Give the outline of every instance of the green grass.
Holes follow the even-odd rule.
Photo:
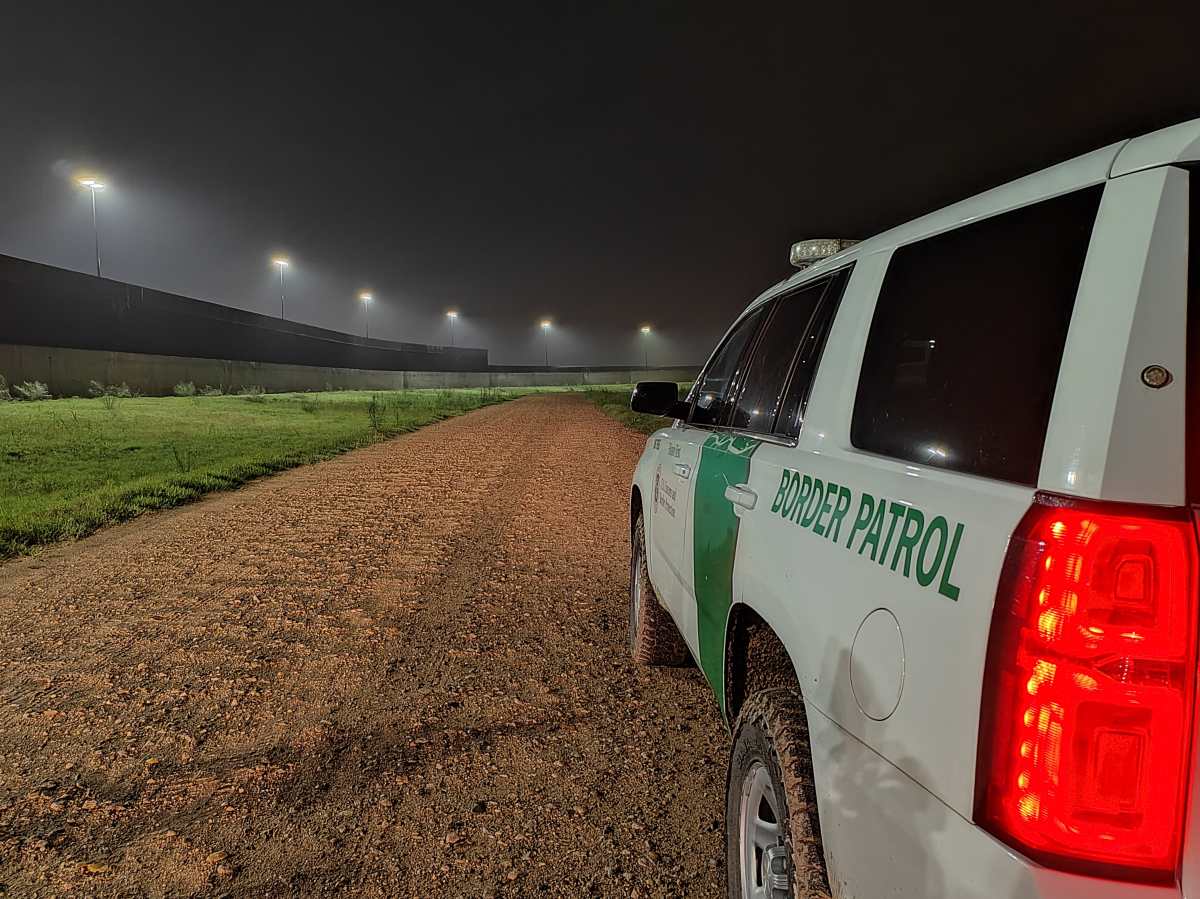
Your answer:
[[[313,394],[124,398],[106,404],[99,399],[67,399],[25,403],[0,403],[0,558],[14,556],[55,541],[83,536],[105,525],[133,518],[145,511],[180,505],[213,491],[233,488],[251,479],[315,461],[470,410],[529,392],[483,389],[395,391],[345,391]]]
[[[632,411],[629,407],[630,397],[633,385],[614,385],[601,387],[588,388],[581,391],[584,396],[599,407],[606,414],[632,429],[648,435],[669,424],[669,420],[659,416],[648,415]]]

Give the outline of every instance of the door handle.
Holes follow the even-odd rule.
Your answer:
[[[757,500],[757,493],[743,485],[730,485],[725,488],[724,494],[725,498],[733,504],[747,510],[751,510],[755,507]]]
[[[686,464],[678,463],[673,466],[674,473],[679,477],[683,479],[690,479],[691,467]]]

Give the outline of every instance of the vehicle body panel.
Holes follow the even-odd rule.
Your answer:
[[[931,766],[911,759],[907,774],[818,711],[809,709],[808,720],[822,831],[831,887],[836,899],[1180,899],[1175,887],[1137,884],[1078,876],[1035,866],[944,804],[923,788],[919,779],[929,776]]]
[[[1066,874],[1036,865],[974,824],[981,691],[996,590],[1010,537],[1039,489],[1091,499],[1177,506],[1185,503],[1185,483],[1189,172],[1172,163],[1200,158],[1200,120],[1079,157],[890,230],[799,272],[756,297],[747,310],[854,262],[809,398],[802,432],[794,443],[676,422],[661,437],[694,446],[698,465],[672,575],[665,559],[650,556],[652,581],[675,579],[664,599],[723,706],[725,659],[717,665],[715,624],[737,603],[751,609],[774,630],[789,653],[807,708],[826,853],[835,896],[1139,899],[1200,898],[1200,783],[1193,782],[1180,885],[1155,886]],[[1104,184],[1063,352],[1035,488],[871,454],[853,446],[849,434],[864,348],[887,265],[898,246],[1067,192]],[[868,497],[885,502],[900,534],[917,509],[925,525],[944,518],[948,540],[959,534],[950,566],[900,556],[895,544],[875,559],[856,524]],[[809,520],[795,505],[804,480],[830,497]],[[856,665],[855,642],[879,609],[887,626],[862,642],[873,658]],[[1163,389],[1149,390],[1140,376],[1147,365],[1163,365],[1174,379]],[[645,497],[666,461],[639,464],[637,479]],[[753,509],[733,506],[724,490],[743,486],[758,497]],[[727,459],[731,441],[751,450]],[[1193,749],[1200,761],[1200,731]]]
[[[642,490],[652,523],[648,535],[648,566],[660,601],[672,615],[689,645],[693,645],[696,628],[696,618],[692,598],[692,573],[690,565],[691,509],[693,483],[700,456],[700,448],[706,433],[677,423],[656,433],[648,446],[654,447],[654,464],[649,489]]]
[[[1039,479],[1039,488],[1089,498],[1179,506],[1184,500],[1184,376],[1186,369],[1187,229],[1187,172],[1166,166],[1111,180],[1106,186],[1083,273],[1055,393]],[[1160,390],[1147,390],[1140,381],[1140,372],[1149,364],[1163,365],[1176,375],[1174,384]]]
[[[1127,141],[1112,164],[1111,175],[1115,177],[1151,168],[1180,163],[1200,161],[1200,118],[1172,126]]]

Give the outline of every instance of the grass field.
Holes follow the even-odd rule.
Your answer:
[[[606,413],[632,429],[648,435],[668,425],[670,421],[662,417],[633,412],[628,406],[633,385],[614,385],[586,389],[581,392]],[[681,396],[687,391],[691,384],[681,385]]]
[[[350,391],[312,394],[80,399],[0,403],[0,558],[21,554],[41,544],[82,536],[108,524],[131,518],[145,511],[179,505],[212,491],[233,488],[251,479],[318,460],[457,414],[528,392],[477,389],[388,392]]]

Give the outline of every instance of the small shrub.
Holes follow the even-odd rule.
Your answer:
[[[209,397],[216,396],[222,396],[224,392],[220,386],[205,385],[199,389],[199,395]]]
[[[190,451],[185,447],[181,447],[176,444],[172,443],[171,448],[172,454],[177,468],[181,474],[186,474],[192,469],[192,460]]]
[[[173,391],[175,396],[184,397],[194,397],[198,391],[193,381],[181,381],[174,386]]]
[[[110,412],[115,412],[119,398],[116,394],[106,393],[100,396],[101,401],[105,408]]]
[[[311,397],[306,397],[300,400],[300,405],[303,411],[310,414],[314,414],[319,411],[321,404],[318,399]]]
[[[125,381],[118,385],[111,384],[106,385],[94,380],[89,381],[88,395],[94,398],[131,398],[135,394]],[[106,402],[105,405],[111,409],[111,404]]]
[[[260,386],[254,385],[244,387],[238,391],[238,395],[252,402],[263,402],[265,399],[265,390]]]
[[[0,402],[7,402],[13,400],[6,378],[2,375],[0,375]]]
[[[373,394],[370,399],[367,405],[367,413],[372,429],[378,433],[384,431],[386,424],[387,402],[380,394]]]
[[[17,398],[24,401],[35,401],[48,400],[52,398],[47,385],[39,381],[26,381],[19,385],[12,385],[12,390],[16,392]]]

